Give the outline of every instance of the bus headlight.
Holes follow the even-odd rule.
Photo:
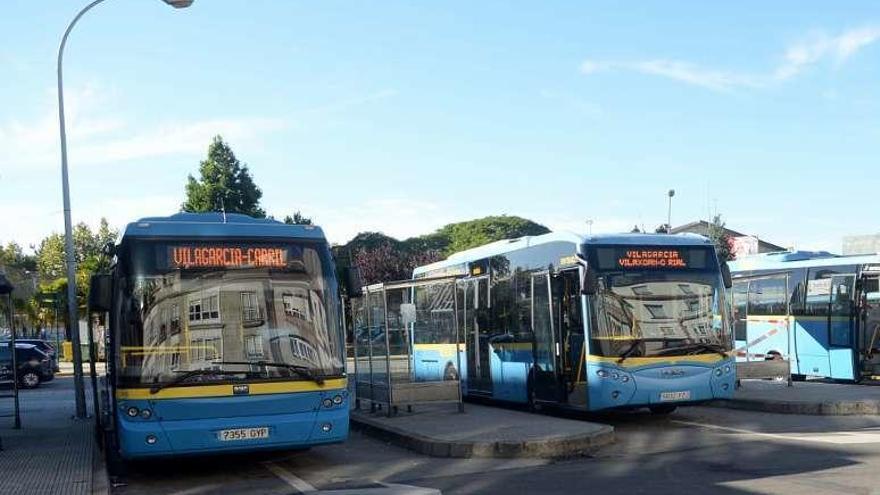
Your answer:
[[[146,436],[145,440],[148,445],[152,445],[156,444],[158,440],[156,436],[151,434]]]
[[[326,399],[323,399],[322,403],[324,407],[329,408],[333,406],[333,402],[332,399],[328,398],[324,398]]]
[[[723,372],[721,368],[717,368],[715,371],[715,375],[719,377],[721,376]]]
[[[343,400],[343,398],[341,395],[337,395],[332,398],[333,404],[338,405],[342,404]]]
[[[128,416],[133,418],[138,416],[140,412],[138,408],[133,406],[128,408],[126,412]]]
[[[141,409],[140,416],[144,419],[150,419],[152,415],[152,413],[150,409],[143,409],[142,411]]]
[[[603,369],[599,369],[596,373],[600,378],[606,378],[609,376],[609,372],[608,371]]]
[[[724,371],[726,373],[730,373],[731,369],[732,368],[728,365],[729,366],[725,366]]]
[[[322,424],[321,428],[323,432],[328,433],[332,430],[332,424],[330,423],[326,423]]]

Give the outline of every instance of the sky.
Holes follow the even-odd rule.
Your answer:
[[[140,217],[175,213],[182,202],[187,174],[195,173],[213,135],[220,134],[249,167],[263,192],[263,207],[278,218],[299,210],[323,227],[331,242],[344,242],[360,231],[379,231],[400,238],[431,232],[444,224],[489,215],[520,215],[558,230],[616,232],[666,223],[668,189],[676,189],[671,222],[677,225],[719,213],[732,228],[789,248],[841,250],[841,236],[880,232],[877,203],[880,140],[880,3],[869,1],[616,2],[380,1],[196,0],[189,9],[175,10],[158,0],[108,0],[85,15],[72,33],[63,59],[73,220],[96,224],[103,215],[117,228]],[[63,229],[55,62],[60,35],[85,0],[3,0],[0,15],[0,243],[13,240],[27,246]]]

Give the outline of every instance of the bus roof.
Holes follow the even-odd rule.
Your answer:
[[[205,213],[196,213],[182,212],[166,217],[146,217],[127,225],[122,237],[153,238],[182,237],[246,237],[291,238],[325,240],[324,233],[320,227],[308,225],[288,225],[273,219],[260,219],[241,214]]]
[[[594,235],[586,237],[579,234],[568,232],[552,232],[547,234],[502,240],[452,254],[445,260],[414,268],[413,276],[436,270],[450,267],[526,248],[554,242],[571,242],[574,246],[571,254],[576,254],[579,245],[674,245],[679,246],[712,244],[707,238],[694,234],[608,234]]]
[[[732,272],[776,270],[830,266],[873,264],[880,264],[880,254],[868,255],[841,256],[822,251],[815,252],[809,251],[788,251],[784,252],[762,254],[749,256],[730,262],[730,268]]]

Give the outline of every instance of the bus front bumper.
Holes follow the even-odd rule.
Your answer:
[[[182,455],[214,454],[266,450],[306,448],[310,446],[343,442],[347,439],[349,427],[348,401],[341,406],[332,408],[283,414],[253,415],[225,418],[188,419],[141,421],[132,421],[120,415],[117,422],[120,451],[123,458],[130,459]],[[239,433],[245,434],[259,432],[258,438],[239,438]],[[239,431],[234,435],[229,432]]]
[[[605,363],[588,365],[589,410],[648,407],[699,403],[719,399],[729,399],[733,397],[736,377],[735,364],[731,359],[725,359],[710,366],[701,364],[670,364],[636,368],[623,368]]]

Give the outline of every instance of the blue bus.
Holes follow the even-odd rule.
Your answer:
[[[582,237],[574,234],[554,233],[502,241],[455,254],[446,260],[414,269],[416,280],[457,275],[458,319],[463,347],[460,371],[456,369],[456,342],[413,342],[413,368],[416,379],[432,380],[460,376],[465,395],[525,404],[535,407],[549,405],[588,411],[646,408],[657,414],[671,413],[678,405],[732,397],[736,376],[726,290],[730,278],[725,265],[719,264],[713,245],[704,237],[692,235],[658,235],[632,234]]]
[[[852,256],[838,256],[823,252],[794,251],[751,256],[731,263],[734,283],[733,288],[734,328],[737,356],[740,361],[788,360],[793,380],[802,380],[809,376],[855,382],[880,376],[880,255]]]
[[[108,313],[106,337],[107,373],[100,382],[98,424],[109,465],[119,468],[124,460],[166,456],[300,448],[346,441],[349,422],[340,298],[334,262],[320,227],[292,225],[240,215],[180,213],[169,217],[144,218],[128,224],[117,246],[108,246],[108,254],[114,255],[110,273],[92,278],[91,311]]]

